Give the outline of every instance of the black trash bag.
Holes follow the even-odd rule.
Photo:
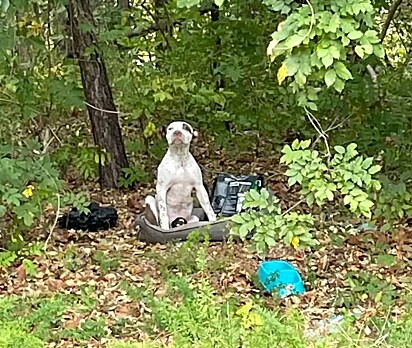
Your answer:
[[[260,191],[265,185],[265,179],[263,175],[241,175],[219,174],[214,182],[211,198],[211,204],[213,209],[216,214],[221,214],[225,217],[228,217],[243,211],[242,207],[242,203],[244,199],[245,193],[251,189],[255,189],[260,192]]]
[[[90,213],[82,213],[77,210],[77,208],[73,208],[70,212],[65,214],[59,218],[58,222],[60,228],[73,229],[94,232],[101,230],[106,230],[112,228],[116,226],[118,221],[118,217],[117,210],[111,207],[101,207],[96,203],[91,203],[88,207]]]

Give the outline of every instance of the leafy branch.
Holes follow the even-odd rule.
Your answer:
[[[258,252],[263,254],[280,240],[288,245],[292,244],[296,249],[300,246],[312,246],[317,244],[312,233],[315,224],[312,215],[299,213],[291,211],[305,201],[309,207],[314,205],[323,206],[326,200],[331,203],[336,202],[348,207],[350,212],[357,217],[364,216],[371,219],[373,206],[372,195],[381,189],[381,183],[372,177],[382,169],[379,165],[374,165],[372,157],[365,158],[356,151],[357,145],[352,143],[345,148],[341,146],[334,146],[335,152],[333,158],[325,162],[319,155],[318,151],[309,149],[312,140],[299,141],[295,140],[291,146],[287,145],[283,148],[280,162],[285,164],[289,167],[285,174],[288,178],[288,186],[299,185],[301,190],[302,199],[286,211],[282,211],[279,199],[265,190],[259,192],[252,190],[246,194],[243,206],[244,212],[231,218],[233,224],[232,233],[244,239],[252,233],[252,239]]]

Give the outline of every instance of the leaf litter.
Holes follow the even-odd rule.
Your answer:
[[[101,190],[94,184],[82,188],[93,201],[116,207],[119,217],[118,226],[108,231],[95,232],[65,231],[56,228],[53,232],[53,239],[45,256],[35,258],[34,262],[38,267],[38,272],[32,277],[28,277],[22,265],[0,270],[0,295],[37,296],[45,297],[60,294],[84,296],[85,289],[91,289],[89,295],[95,303],[82,305],[65,312],[61,329],[77,330],[89,319],[104,318],[107,332],[119,339],[147,340],[150,336],[141,329],[152,312],[138,295],[132,296],[123,287],[128,284],[143,292],[147,287],[147,279],[151,280],[150,285],[157,296],[164,296],[166,292],[159,262],[153,255],[168,257],[168,247],[163,245],[147,245],[139,241],[134,225],[136,214],[142,212],[145,196],[154,186],[145,185],[133,190]],[[376,232],[364,231],[352,234],[346,222],[330,220],[330,225],[317,234],[322,246],[316,250],[297,250],[280,244],[270,250],[266,259],[281,259],[291,262],[301,273],[307,292],[300,296],[292,296],[281,301],[275,297],[264,294],[263,298],[268,308],[279,309],[297,308],[305,314],[308,335],[326,331],[327,321],[345,313],[345,304],[357,313],[357,324],[359,328],[369,319],[386,308],[382,305],[383,291],[376,282],[373,288],[368,288],[368,281],[363,283],[359,276],[363,271],[371,279],[377,279],[392,287],[391,298],[384,298],[391,303],[393,315],[401,315],[404,307],[404,294],[410,291],[411,283],[412,238],[410,226],[401,226],[391,235]],[[208,278],[216,291],[224,296],[235,294],[246,302],[251,296],[261,292],[256,282],[255,276],[260,260],[252,250],[250,243],[210,243],[207,252],[210,260],[223,259],[223,266],[214,271],[194,273],[193,279]],[[280,168],[272,169],[277,162],[276,156],[255,159],[248,163],[240,162],[223,153],[214,153],[215,161],[210,161],[210,153],[204,148],[195,155],[201,160],[206,182],[210,188],[211,180],[224,166],[217,158],[225,158],[224,167],[232,173],[263,173],[269,180],[269,186],[289,207],[299,200],[299,194],[288,187]],[[49,343],[52,347],[71,347],[81,345],[93,347],[104,346],[107,338],[90,338],[85,340],[72,338]],[[166,333],[159,332],[158,340],[171,345],[172,338]],[[97,261],[96,252],[101,252],[104,257]],[[41,241],[46,237],[44,232],[37,235]],[[118,321],[125,321],[121,327],[116,329]]]

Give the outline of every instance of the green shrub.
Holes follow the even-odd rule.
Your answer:
[[[350,144],[345,148],[341,146],[335,146],[335,153],[333,157],[322,158],[318,151],[309,149],[311,141],[307,140],[303,141],[295,140],[291,146],[287,145],[282,150],[283,155],[280,161],[288,166],[286,173],[289,186],[299,185],[303,200],[311,207],[314,203],[321,207],[326,201],[339,203],[349,207],[349,211],[357,217],[364,216],[371,219],[373,205],[372,194],[381,189],[381,183],[372,177],[382,168],[378,165],[373,165],[373,157],[365,158],[356,151],[356,144]],[[292,212],[290,210],[282,211],[278,198],[269,195],[268,191],[264,189],[259,193],[253,189],[245,195],[244,207],[246,211],[238,215],[234,215],[231,219],[234,224],[232,228],[232,233],[244,239],[250,232],[255,231],[253,238],[257,251],[261,254],[281,240],[288,245],[292,244],[296,248],[300,246],[313,246],[317,243],[313,237],[314,219],[311,214]]]

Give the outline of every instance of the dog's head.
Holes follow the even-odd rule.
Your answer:
[[[180,121],[175,121],[170,124],[167,128],[166,133],[166,138],[169,145],[189,145],[192,140],[193,139],[197,138],[198,134],[193,128],[193,127],[186,122]]]

